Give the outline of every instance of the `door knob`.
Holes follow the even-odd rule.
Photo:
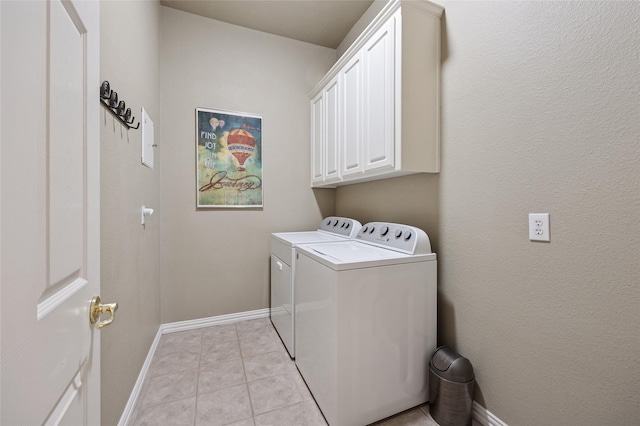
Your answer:
[[[96,328],[101,329],[106,326],[110,325],[115,319],[115,311],[119,308],[117,303],[106,304],[102,304],[99,296],[95,296],[91,301],[90,310],[90,320],[91,324],[96,324]],[[103,313],[109,313],[110,317],[103,321],[98,321]]]

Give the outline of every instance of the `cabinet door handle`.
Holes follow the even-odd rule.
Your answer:
[[[276,262],[277,265],[279,270],[282,271],[283,268],[283,264],[279,261]]]

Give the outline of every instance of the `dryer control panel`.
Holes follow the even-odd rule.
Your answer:
[[[427,254],[431,253],[430,241],[426,233],[422,230],[412,226],[400,224],[383,222],[369,222],[362,226],[356,237],[356,240],[362,242],[394,250],[409,254]]]
[[[361,228],[361,223],[355,219],[331,216],[322,220],[317,230],[340,235],[349,238],[355,238]]]

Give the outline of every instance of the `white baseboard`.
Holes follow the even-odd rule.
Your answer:
[[[140,394],[154,354],[159,344],[160,339],[163,334],[192,330],[200,328],[254,319],[265,318],[269,317],[269,308],[257,310],[237,313],[206,318],[193,320],[161,324],[152,344],[122,415],[117,426],[127,426],[133,419],[133,412]]]
[[[474,401],[473,404],[473,409],[472,413],[473,419],[479,423],[483,426],[509,426],[492,413]]]
[[[146,358],[125,408],[121,417],[118,423],[118,426],[127,426],[132,419],[133,411],[141,391],[154,354],[159,344],[161,336],[161,326],[160,326],[152,343]]]
[[[162,334],[167,334],[177,332],[192,330],[200,328],[242,321],[269,317],[269,308],[257,310],[237,313],[199,319],[163,324],[160,327]]]

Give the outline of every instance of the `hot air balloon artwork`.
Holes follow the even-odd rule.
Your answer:
[[[234,157],[238,160],[239,166],[237,167],[237,171],[245,171],[244,164],[247,159],[252,155],[255,149],[255,137],[248,131],[242,128],[230,130],[227,140],[228,148]]]
[[[197,208],[230,207],[259,207],[263,206],[262,189],[262,145],[261,134],[262,120],[261,116],[200,108],[196,108]]]

